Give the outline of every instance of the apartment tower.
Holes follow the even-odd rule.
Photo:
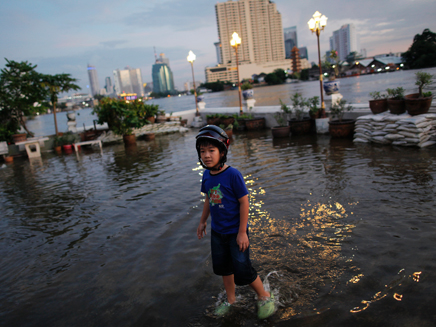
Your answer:
[[[94,96],[99,94],[100,92],[99,84],[98,79],[97,72],[94,66],[92,66],[88,64],[87,68],[88,72],[89,80],[91,91],[91,95]]]
[[[222,65],[206,68],[206,76],[208,83],[219,80],[224,81],[228,80],[237,82],[236,63],[236,57],[235,52],[230,43],[233,33],[237,32],[242,41],[238,49],[238,58],[240,65],[240,78],[251,78],[251,75],[263,72],[268,74],[278,68],[286,69],[290,67],[290,61],[285,60],[284,38],[282,25],[281,14],[277,11],[276,4],[268,0],[242,0],[234,1],[230,0],[215,5],[218,32],[219,38],[221,61]]]
[[[339,60],[346,60],[347,55],[353,52],[359,52],[359,42],[357,33],[353,24],[345,24],[340,29],[333,32],[333,36],[331,36],[329,40],[330,42],[330,50],[334,50],[338,51]]]

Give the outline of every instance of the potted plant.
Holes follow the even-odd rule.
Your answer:
[[[308,107],[308,103],[306,99],[302,97],[301,93],[296,93],[291,97],[292,107],[291,112],[296,117],[289,120],[290,129],[292,134],[305,134],[310,132],[311,126],[311,121],[309,117],[304,117],[305,111]]]
[[[310,118],[315,119],[319,118],[321,111],[319,106],[318,108],[319,98],[318,96],[313,96],[315,97],[309,98],[307,99],[307,103],[309,107],[309,114]]]
[[[128,145],[136,142],[136,138],[133,133],[133,129],[142,127],[147,124],[146,115],[146,107],[144,102],[136,100],[128,102],[124,100],[113,99],[109,98],[104,98],[94,109],[93,113],[97,115],[99,124],[108,123],[111,129],[115,134],[123,136],[124,143]]]
[[[73,152],[73,148],[72,144],[75,142],[76,138],[76,137],[73,133],[69,132],[67,133],[66,133],[61,137],[60,138],[59,143],[62,144],[62,150],[66,153],[68,154]]]
[[[386,90],[388,95],[387,103],[389,111],[393,114],[401,114],[405,112],[406,111],[405,107],[404,94],[404,90],[402,87],[398,87],[394,89],[387,88],[389,89]]]
[[[164,110],[158,110],[156,114],[156,117],[155,122],[158,123],[162,123],[166,122],[166,114]]]
[[[407,112],[411,115],[417,115],[426,113],[429,111],[433,97],[432,96],[432,92],[428,91],[429,92],[423,92],[423,89],[427,87],[433,83],[434,76],[428,73],[424,72],[416,72],[415,75],[416,79],[415,83],[418,87],[418,93],[406,95],[405,98],[405,105]]]
[[[219,114],[208,114],[210,115],[206,115],[206,120],[208,125],[214,125],[218,126],[220,125],[221,115]]]
[[[244,100],[252,99],[254,96],[254,92],[252,84],[248,82],[244,82],[241,86],[242,93]]]
[[[159,106],[158,105],[150,104],[145,104],[146,115],[145,113],[145,115],[148,122],[153,124],[154,123],[156,118],[155,118],[158,113],[159,109],[158,110]]]
[[[373,114],[378,114],[384,112],[388,110],[387,98],[387,94],[382,94],[378,91],[375,91],[368,94],[372,97],[372,100],[369,100],[369,106]]]
[[[62,137],[55,135],[53,143],[54,148],[55,152],[59,154],[62,153]]]
[[[235,117],[233,116],[225,115],[221,115],[220,118],[220,124],[222,124],[226,126],[231,125],[233,125],[235,121]]]
[[[332,117],[337,117],[337,119],[329,122],[329,132],[331,137],[338,138],[343,138],[352,136],[354,131],[355,119],[343,119],[344,113],[352,110],[352,106],[347,104],[347,100],[342,99],[337,102],[333,104],[330,110]]]
[[[275,114],[274,116],[279,126],[275,126],[271,128],[273,138],[279,138],[288,137],[290,133],[290,127],[288,124],[289,117],[290,111],[291,113],[290,108],[279,99],[281,104],[280,111]]]

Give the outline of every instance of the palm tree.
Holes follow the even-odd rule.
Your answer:
[[[42,85],[43,87],[47,88],[50,95],[50,98],[53,105],[53,112],[54,116],[55,128],[56,135],[58,135],[58,132],[56,116],[56,106],[58,99],[58,94],[60,93],[67,92],[71,90],[77,90],[82,89],[77,85],[73,83],[78,81],[77,79],[70,77],[72,75],[63,73],[65,74],[48,75],[44,75]]]

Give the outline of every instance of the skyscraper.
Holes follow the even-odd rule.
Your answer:
[[[233,33],[237,32],[243,42],[238,48],[238,59],[240,64],[239,71],[241,79],[246,78],[250,78],[254,74],[258,74],[262,72],[269,73],[278,68],[286,69],[290,68],[290,60],[285,61],[285,55],[283,31],[282,26],[281,15],[276,8],[276,4],[269,0],[240,0],[236,1],[226,1],[215,5],[216,14],[222,64],[215,67],[206,67],[206,77],[208,82],[213,82],[219,80],[237,82],[236,59],[235,50],[231,47],[230,42]]]
[[[284,33],[285,51],[286,57],[287,59],[291,58],[291,52],[295,45],[298,49],[297,32],[297,28],[298,27],[294,26],[293,27],[289,27],[284,29]]]
[[[105,84],[106,94],[109,95],[113,94],[114,92],[114,84],[113,86],[112,81],[110,77],[106,77],[105,80]]]
[[[91,89],[91,95],[93,96],[98,95],[100,91],[97,73],[95,67],[88,64],[87,69],[88,71],[89,81]]]
[[[113,71],[114,76],[115,88],[116,94],[118,95],[122,93],[136,93],[138,97],[143,97],[144,95],[143,85],[141,73],[140,69],[132,69],[129,67],[127,67],[123,70],[116,69],[118,70]]]
[[[334,50],[338,51],[339,60],[344,61],[350,52],[359,52],[359,43],[358,36],[356,32],[353,24],[345,24],[340,29],[333,32],[333,36],[330,37],[330,50]]]
[[[157,58],[155,63],[152,67],[153,88],[153,92],[158,93],[171,93],[175,92],[173,76],[172,72],[169,66],[169,59],[164,57],[166,56],[162,52],[159,58]]]

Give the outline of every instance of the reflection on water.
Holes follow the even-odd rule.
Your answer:
[[[251,326],[265,324],[257,321],[254,294],[249,287],[237,287],[238,303],[228,318],[218,319],[213,316],[214,307],[224,295],[221,279],[212,273],[209,238],[198,241],[195,232],[204,202],[199,188],[203,168],[198,164],[193,131],[183,135],[163,135],[127,148],[120,144],[105,147],[102,156],[99,151],[84,148],[77,161],[75,155],[46,154],[39,160],[18,159],[0,170],[0,256],[1,320],[5,325],[108,326]],[[372,145],[355,145],[349,140],[334,140],[326,136],[309,135],[274,141],[268,130],[234,135],[229,154],[229,163],[241,171],[250,192],[250,238],[253,264],[276,297],[277,311],[266,325],[347,326],[434,325],[432,294],[436,292],[435,254],[434,149],[419,149]]]

